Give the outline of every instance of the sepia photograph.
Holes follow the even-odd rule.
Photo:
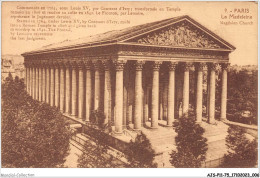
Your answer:
[[[9,1],[2,1],[1,14],[2,33],[1,38],[1,168],[8,168],[171,168],[172,172],[180,168],[253,168],[254,172],[246,171],[241,177],[259,177],[258,162],[258,2],[203,2],[157,1],[145,2],[117,1],[113,2],[75,1],[39,1],[35,2]],[[223,175],[199,173],[206,177],[239,177],[239,169],[235,169],[230,173],[222,171]],[[37,177],[37,174],[27,173],[26,177]],[[1,177],[10,177],[10,173],[1,173]],[[183,171],[182,175],[188,174]]]

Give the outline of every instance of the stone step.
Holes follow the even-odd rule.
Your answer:
[[[207,161],[212,160],[218,159],[223,157],[226,152],[227,154],[227,148],[225,144],[225,140],[221,140],[213,142],[212,142],[208,144],[208,149],[206,159]]]

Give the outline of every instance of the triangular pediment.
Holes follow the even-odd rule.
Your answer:
[[[163,27],[152,30],[149,31],[126,40],[124,41],[127,42],[142,44],[147,45],[165,46],[178,47],[191,48],[214,49],[220,49],[233,50],[232,46],[216,35],[212,32],[200,25],[197,25],[187,19],[183,19],[178,22],[171,24],[163,26]]]

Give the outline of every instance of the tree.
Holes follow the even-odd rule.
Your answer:
[[[154,160],[155,155],[155,151],[153,150],[150,142],[147,138],[143,133],[141,133],[137,135],[134,142],[131,140],[128,151],[126,153],[127,158],[130,164],[129,163],[129,167],[136,168],[153,168],[157,167],[157,164],[153,162]]]
[[[70,133],[68,125],[66,125],[63,117],[57,108],[51,107],[48,105],[34,100],[25,92],[23,81],[17,77],[13,80],[12,76],[9,76],[2,84],[2,121],[1,125],[2,135],[2,163],[3,167],[60,167],[64,163],[69,150],[69,145]]]
[[[190,113],[189,114],[190,116],[185,115],[174,122],[174,126],[173,126],[177,135],[175,138],[175,141],[177,146],[177,150],[173,150],[171,154],[171,158],[170,161],[173,166],[177,168],[193,168],[200,167],[202,162],[206,159],[206,153],[208,149],[207,146],[207,139],[203,137],[204,130],[197,122],[196,124],[195,116]]]
[[[220,167],[235,168],[248,168],[256,166],[258,157],[257,146],[257,142],[255,138],[252,142],[246,138],[245,131],[241,128],[238,126],[231,125],[228,130],[228,135],[226,138],[226,144],[228,148],[228,154],[225,154],[223,163]]]
[[[231,69],[228,73],[228,94],[227,111],[228,113],[232,113],[233,116],[229,117],[228,119],[232,121],[250,124],[250,123],[257,124],[258,108],[257,110],[258,104],[258,91],[257,87],[258,81],[258,76],[257,71],[254,71],[250,72],[246,70],[242,70],[238,72],[235,72],[237,71]],[[243,117],[242,114],[243,111],[249,111],[252,115],[248,118]]]

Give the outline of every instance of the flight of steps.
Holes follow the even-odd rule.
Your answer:
[[[149,140],[156,154],[155,159],[154,161],[157,163],[158,167],[173,167],[169,161],[170,159],[170,153],[174,150],[176,149],[175,142],[175,138],[176,134],[172,127],[168,127],[160,126],[156,129],[152,129],[142,128],[142,131],[146,136]]]
[[[204,138],[205,136],[208,140],[208,150],[206,156],[206,167],[216,167],[221,163],[221,159],[222,159],[225,153],[227,153],[226,140],[225,142],[226,137],[228,134],[227,129],[228,131],[228,125],[220,121],[216,121],[216,124],[212,124],[202,123],[201,126],[205,129]]]
[[[169,161],[170,159],[170,153],[174,150],[176,149],[175,140],[176,133],[173,129],[172,127],[165,127],[161,125],[156,129],[143,128],[142,131],[147,137],[150,141],[151,144],[157,155],[155,158],[155,162],[157,163],[159,167],[172,167],[172,166]],[[225,143],[225,139],[228,133],[227,134],[228,127],[227,125],[220,121],[216,121],[216,124],[210,124],[203,122],[202,121],[201,125],[205,130],[204,137],[206,137],[208,141],[207,140],[208,146],[208,150],[206,156],[206,160],[204,164],[204,166],[211,167],[217,167],[220,162],[221,159],[227,151],[227,149]]]

